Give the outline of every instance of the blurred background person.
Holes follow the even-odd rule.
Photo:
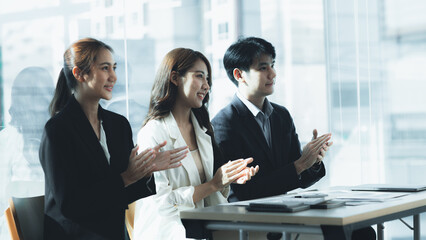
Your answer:
[[[0,132],[0,172],[0,191],[1,225],[6,224],[3,215],[5,210],[8,206],[8,200],[11,196],[20,197],[27,197],[40,195],[44,194],[44,184],[43,171],[40,165],[38,155],[38,151],[44,125],[49,117],[48,107],[53,95],[54,88],[53,79],[45,68],[37,67],[27,67],[20,71],[14,80],[12,85],[11,98],[11,104],[9,111],[11,118],[10,124]]]

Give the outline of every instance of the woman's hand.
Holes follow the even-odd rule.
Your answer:
[[[165,170],[178,167],[182,165],[180,161],[185,158],[188,152],[187,147],[182,147],[175,149],[163,152],[159,152],[160,149],[165,146],[167,142],[165,141],[152,148],[148,148],[138,154],[139,145],[132,149],[127,170],[121,174],[125,187],[139,180],[144,177],[149,176],[155,171]]]
[[[252,158],[249,158],[245,159],[240,159],[232,161],[230,161],[219,168],[216,172],[212,180],[211,180],[213,185],[215,189],[215,191],[218,191],[222,189],[238,179],[239,178],[246,175],[246,171],[244,171],[249,163],[250,163],[254,160]]]
[[[168,143],[165,140],[164,142],[160,144],[153,148],[154,153],[156,157],[154,161],[155,165],[152,172],[157,171],[166,170],[172,168],[176,168],[182,166],[182,164],[180,161],[186,157],[188,153],[188,147],[186,146],[162,152],[158,151]]]
[[[244,175],[240,177],[236,180],[233,182],[239,184],[244,184],[248,181],[251,180],[252,177],[256,175],[256,174],[259,170],[259,166],[257,164],[256,167],[250,166],[252,167],[247,167],[242,171],[244,171]]]
[[[251,163],[253,160],[251,157],[246,159],[241,159],[230,161],[219,168],[211,180],[207,182],[194,187],[193,202],[195,203],[203,199],[211,194],[215,192],[220,191],[225,187],[234,182],[243,184],[256,174],[259,169],[259,166],[247,168],[247,164]]]
[[[136,147],[132,149],[129,159],[127,170],[121,174],[125,187],[133,183],[146,176],[151,175],[153,168],[154,170],[155,164],[152,162],[155,158],[154,150],[150,148],[146,149],[139,154],[137,152],[140,146],[136,146]]]

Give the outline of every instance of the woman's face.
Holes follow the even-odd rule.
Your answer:
[[[99,52],[89,74],[85,74],[84,77],[83,89],[88,95],[93,97],[93,98],[109,100],[112,98],[112,91],[117,79],[115,71],[116,67],[116,63],[113,58],[112,53],[107,49],[102,48]]]
[[[178,77],[178,93],[177,102],[179,102],[190,108],[199,108],[203,105],[203,101],[208,92],[210,88],[208,81],[208,70],[206,64],[200,59],[195,62],[194,66],[187,71],[184,76]]]

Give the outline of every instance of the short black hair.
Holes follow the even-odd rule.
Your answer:
[[[230,46],[225,53],[223,60],[224,67],[230,80],[238,87],[238,81],[234,78],[233,71],[236,67],[237,68],[244,71],[249,71],[250,67],[253,63],[253,60],[259,57],[264,54],[266,54],[272,57],[272,59],[275,59],[276,55],[274,46],[269,42],[261,38],[255,37],[248,37],[246,38],[241,38]]]

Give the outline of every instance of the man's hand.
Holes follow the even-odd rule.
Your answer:
[[[304,171],[312,166],[316,163],[322,160],[325,155],[326,150],[328,150],[328,142],[331,138],[331,133],[325,134],[319,137],[317,137],[317,133],[316,129],[314,129],[313,134],[313,140],[307,144],[306,144],[304,148],[303,147],[302,155],[299,159],[294,162],[297,173],[297,174],[301,174]],[[333,143],[330,143],[330,147],[331,145]]]
[[[322,148],[320,152],[320,157],[319,155],[316,163],[321,163],[321,161],[325,158],[326,152],[327,152],[329,147],[333,145],[333,142],[326,142],[326,146]],[[316,139],[318,134],[317,129],[314,129],[313,131],[313,135],[312,140],[315,140]]]

